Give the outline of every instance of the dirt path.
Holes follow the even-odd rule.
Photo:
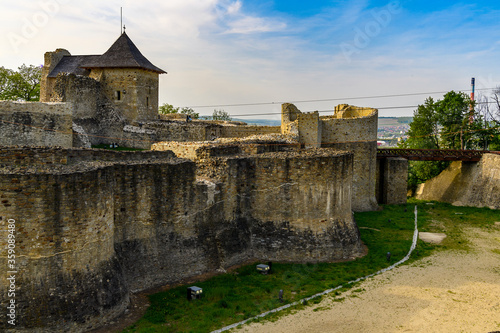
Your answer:
[[[468,252],[448,251],[440,252],[410,265],[404,266],[365,281],[339,297],[346,297],[342,302],[333,302],[329,295],[321,303],[280,319],[275,322],[258,323],[244,326],[242,330],[233,330],[237,332],[287,333],[350,332],[478,332],[483,333],[500,331],[500,230],[489,232],[476,229],[466,231],[474,249]]]

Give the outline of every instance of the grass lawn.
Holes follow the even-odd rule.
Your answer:
[[[257,315],[266,311],[343,284],[345,289],[354,287],[345,283],[375,272],[396,262],[403,258],[409,250],[414,229],[414,206],[418,205],[418,215],[419,231],[445,232],[448,236],[442,245],[431,245],[419,241],[417,248],[408,263],[429,255],[434,249],[443,249],[468,250],[467,240],[463,235],[463,228],[468,226],[472,227],[493,228],[494,222],[500,220],[500,212],[494,210],[464,207],[454,207],[448,204],[410,200],[407,205],[385,205],[383,211],[356,213],[355,218],[360,229],[361,239],[370,251],[365,257],[350,262],[311,264],[273,264],[273,275],[260,275],[254,265],[242,267],[233,272],[214,277],[206,281],[194,284],[205,291],[202,299],[190,302],[186,301],[186,285],[148,296],[152,304],[142,318],[123,332],[208,332]],[[278,300],[279,289],[284,289],[284,304]],[[283,313],[267,316],[265,320],[272,320]],[[386,258],[387,251],[392,253],[390,263]],[[314,299],[308,303],[317,303],[320,299]],[[334,293],[339,295],[341,290]]]

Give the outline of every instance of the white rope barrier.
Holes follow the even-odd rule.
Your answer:
[[[217,330],[212,331],[211,333],[218,333],[230,330],[246,323],[252,320],[265,317],[269,314],[279,312],[288,308],[298,305],[302,303],[327,294],[342,288],[344,286],[340,285],[334,288],[329,289],[311,296],[277,308],[271,310],[260,314],[254,317],[246,319],[237,323],[227,326]],[[390,266],[380,270],[372,274],[357,279],[352,281],[347,282],[347,284],[352,284],[391,270],[405,262],[410,258],[411,254],[415,249],[417,244],[418,236],[417,210],[417,206],[415,206],[414,213],[415,217],[414,224],[414,232],[413,237],[412,244],[406,256],[402,259],[396,263]]]

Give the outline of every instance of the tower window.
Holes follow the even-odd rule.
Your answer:
[[[146,106],[149,107],[149,97],[146,97]]]
[[[118,89],[115,93],[115,99],[119,101],[120,99],[121,101],[121,91],[119,90]]]

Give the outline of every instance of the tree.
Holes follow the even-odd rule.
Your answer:
[[[457,93],[452,91],[444,95],[442,100],[435,101],[430,97],[426,100],[424,104],[417,107],[408,133],[409,138],[399,146],[403,148],[426,149],[459,149],[467,145],[468,148],[475,148],[482,142],[478,138],[481,134],[480,128],[482,127],[481,117],[475,114],[471,119],[471,102],[468,96],[463,93]],[[448,166],[450,162],[436,161],[410,161],[409,166],[408,187],[414,191],[417,185],[426,181],[436,176]]]
[[[481,149],[500,150],[500,87],[498,87],[492,91],[491,99],[485,95],[479,94],[477,99],[476,108],[476,112],[481,118],[482,125],[476,139]]]
[[[218,109],[214,109],[212,117],[212,120],[227,121],[231,121],[232,119],[228,113],[222,109],[216,110]]]
[[[24,64],[20,67],[19,67],[17,72],[0,66],[0,99],[7,100],[38,101],[40,97],[40,84],[42,69],[42,67],[33,65],[27,66]]]
[[[13,71],[9,69],[3,68],[5,67],[0,67],[0,100],[6,100],[6,92],[8,88],[9,84],[9,77],[12,75]]]
[[[439,127],[438,118],[436,112],[437,106],[433,99],[430,96],[423,105],[419,105],[417,109],[414,113],[413,121],[410,124],[410,128],[408,132],[408,140],[402,143],[401,147],[404,148],[427,149],[439,149]]]
[[[186,107],[181,108],[179,107],[175,107],[172,105],[165,103],[164,104],[160,106],[158,112],[161,114],[168,114],[179,113],[189,115],[194,119],[198,119],[199,117],[199,113],[196,113],[192,108]]]
[[[424,105],[419,105],[414,112],[413,120],[410,124],[410,128],[408,132],[408,139],[399,145],[402,148],[425,149],[440,149],[439,134],[439,125],[437,112],[438,106],[434,99],[430,97],[425,100]],[[447,167],[448,163],[444,163],[439,161],[409,161],[408,188],[414,191],[418,184],[425,182],[427,180],[436,176]]]
[[[442,128],[440,132],[441,136],[442,146],[447,149],[465,149],[465,142],[466,142],[471,140],[472,130],[476,127],[471,120],[476,118],[474,113],[474,104],[466,94],[462,92],[456,93],[458,92],[451,91],[444,95],[444,99],[437,102],[437,107],[436,111],[438,120]]]

